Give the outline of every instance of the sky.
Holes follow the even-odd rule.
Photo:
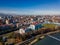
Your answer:
[[[60,14],[60,0],[0,0],[0,13],[14,14],[23,14],[27,15],[25,14],[30,15],[40,15],[51,14],[49,15],[54,14]]]

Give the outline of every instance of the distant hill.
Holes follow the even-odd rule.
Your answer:
[[[9,14],[0,13],[0,16],[8,16]]]
[[[0,13],[0,16],[18,16],[18,14],[10,14]]]

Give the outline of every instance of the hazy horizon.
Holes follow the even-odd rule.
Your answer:
[[[60,0],[0,0],[0,13],[11,14],[19,14],[22,15],[20,14],[25,15],[23,14],[28,15],[60,15]]]

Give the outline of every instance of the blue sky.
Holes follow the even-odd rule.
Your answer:
[[[57,14],[60,14],[59,11],[60,13],[60,0],[0,0],[0,12],[3,13],[10,13],[23,14],[55,14],[53,13]]]

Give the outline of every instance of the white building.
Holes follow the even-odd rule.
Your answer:
[[[9,20],[6,20],[6,24],[9,24]]]
[[[26,33],[25,32],[25,31],[22,27],[20,30],[19,28],[19,33],[22,34]]]
[[[30,29],[35,30],[35,25],[31,24],[29,27]]]

